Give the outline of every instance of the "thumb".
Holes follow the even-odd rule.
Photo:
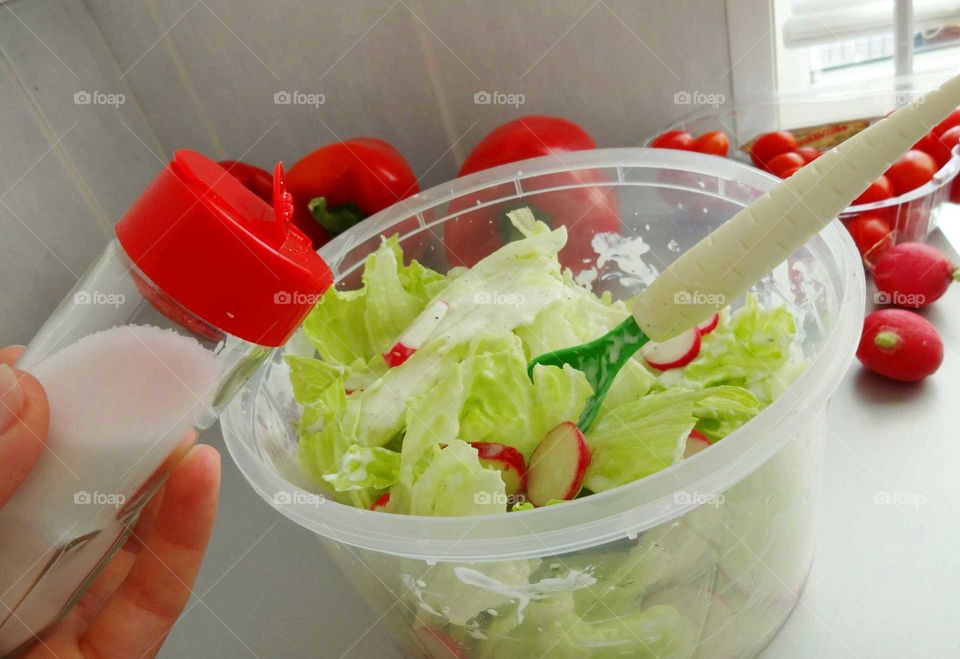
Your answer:
[[[26,477],[43,451],[49,424],[49,410],[46,396],[40,383],[29,374],[15,370],[6,364],[0,363],[0,508],[7,502]]]

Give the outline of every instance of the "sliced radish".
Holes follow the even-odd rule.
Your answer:
[[[389,502],[390,498],[390,492],[387,492],[380,497],[372,504],[370,509],[373,511],[383,512]]]
[[[650,366],[659,370],[665,370],[682,367],[689,363],[698,355],[701,345],[701,338],[700,331],[696,326],[676,336],[661,343],[650,341],[641,348],[641,354]]]
[[[708,320],[697,325],[701,335],[702,336],[706,335],[713,331],[719,325],[719,313],[714,313]]]
[[[590,453],[583,434],[577,426],[570,422],[565,422],[552,429],[533,452],[527,471],[527,499],[536,506],[544,506],[551,500],[571,500],[579,493],[586,470],[590,463]]]
[[[706,436],[698,430],[694,429],[689,434],[687,438],[683,457],[686,458],[690,457],[709,447],[710,443]]]
[[[492,442],[474,442],[470,445],[477,449],[481,465],[487,468],[500,470],[505,486],[505,494],[510,495],[517,495],[525,489],[526,467],[522,453],[512,447],[503,444]]]
[[[468,659],[468,656],[464,648],[453,638],[445,632],[427,627],[419,627],[414,630],[417,637],[426,651],[426,656],[430,659]]]
[[[383,353],[383,357],[388,366],[392,368],[403,364],[416,350],[420,348],[436,327],[440,324],[450,306],[443,300],[437,300],[428,307],[415,319],[389,351]]]

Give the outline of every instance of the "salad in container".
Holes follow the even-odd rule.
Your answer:
[[[918,96],[914,91],[894,89],[855,92],[830,90],[807,96],[784,96],[766,101],[714,107],[698,111],[646,141],[647,146],[695,151],[728,157],[750,164],[784,179],[826,150],[842,142]],[[921,241],[936,227],[943,203],[960,201],[960,185],[957,181],[960,163],[960,112],[960,108],[934,128],[859,197],[840,217],[850,232],[869,269],[883,253],[896,243]]]
[[[735,161],[658,148],[583,151],[496,167],[413,196],[347,232],[319,250],[336,277],[294,339],[246,385],[222,419],[228,449],[254,489],[277,510],[313,533],[411,657],[740,657],[757,655],[796,605],[810,565],[826,405],[855,352],[864,304],[863,272],[855,245],[839,223],[832,223],[738,300],[715,300],[717,314],[694,330],[695,341],[646,345],[620,370],[593,424],[582,433],[575,424],[593,390],[584,374],[569,366],[527,366],[531,357],[603,336],[631,313],[625,301],[643,289],[676,257],[777,183],[776,177]]]

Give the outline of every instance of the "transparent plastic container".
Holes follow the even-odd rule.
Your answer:
[[[746,657],[757,655],[784,621],[800,596],[813,555],[815,506],[824,441],[826,403],[854,355],[864,308],[864,278],[859,256],[845,230],[835,221],[753,289],[764,304],[789,304],[799,322],[795,348],[810,360],[810,367],[757,417],[709,449],[640,481],[559,505],[523,512],[460,518],[415,517],[362,510],[333,502],[300,471],[296,459],[297,436],[292,424],[299,414],[280,352],[246,385],[221,418],[227,447],[254,489],[276,510],[314,533],[409,656],[448,657]],[[407,252],[439,271],[451,268],[449,236],[463,234],[452,226],[461,222],[499,236],[499,213],[517,206],[582,209],[583,196],[601,190],[615,198],[622,224],[620,234],[576,232],[603,252],[579,273],[597,289],[625,297],[642,289],[645,269],[659,270],[737,211],[777,183],[773,177],[734,161],[682,152],[650,149],[615,149],[564,154],[492,169],[431,189],[377,215],[322,248],[320,255],[333,267],[338,287],[356,288],[364,257],[378,246],[380,234],[398,233]],[[642,262],[621,256],[640,239],[650,247]],[[284,351],[311,355],[311,348],[295,336]]]
[[[275,294],[318,294],[325,286],[322,263],[290,225],[208,159],[190,152],[180,152],[118,224],[118,234],[40,329],[15,365],[40,380],[49,403],[50,423],[43,454],[0,512],[0,657],[32,641],[71,608],[129,536],[144,505],[249,376],[300,323],[311,305],[278,304],[271,298],[245,303],[230,294],[230,284],[204,276],[203,267],[225,265],[223,278],[259,277],[260,262],[273,264],[278,275],[268,283],[287,289]],[[218,239],[221,231],[232,231],[237,247],[223,247]],[[193,258],[212,248],[218,250],[199,266]],[[281,268],[297,260],[304,255],[292,277]],[[245,239],[262,246],[259,252],[247,251]]]
[[[894,90],[857,91],[837,91],[808,96],[785,96],[767,101],[724,106],[698,111],[668,128],[688,131],[695,136],[706,132],[724,130],[730,139],[729,157],[751,165],[750,156],[741,148],[763,133],[779,130],[794,131],[816,126],[834,124],[846,129],[837,131],[848,137],[878,119],[917,97],[918,93]],[[880,216],[892,227],[894,243],[921,241],[937,226],[943,203],[960,199],[956,175],[960,172],[960,147],[953,148],[952,157],[934,176],[931,181],[905,194],[873,203],[850,206],[840,217],[845,222],[863,214]],[[802,146],[809,143],[833,146],[830,134],[821,131],[798,139]],[[873,260],[867,255],[867,264],[873,266]],[[643,143],[648,146],[655,135]]]

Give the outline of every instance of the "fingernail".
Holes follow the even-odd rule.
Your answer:
[[[24,402],[23,390],[15,372],[11,367],[5,364],[0,364],[0,434],[8,429],[23,410]]]

